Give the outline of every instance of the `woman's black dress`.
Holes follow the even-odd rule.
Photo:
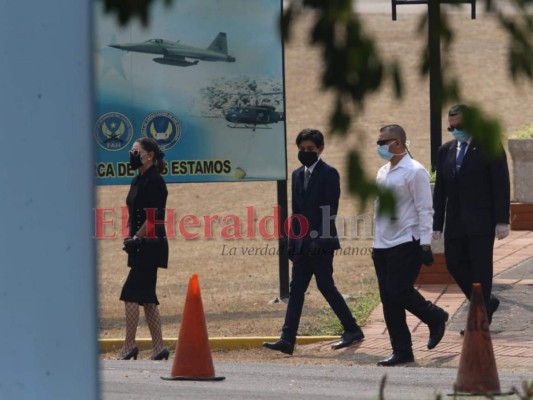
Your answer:
[[[128,302],[155,304],[159,304],[156,294],[157,268],[167,268],[168,260],[168,244],[165,225],[157,222],[165,220],[165,211],[168,192],[164,181],[156,167],[152,166],[145,173],[134,178],[131,185],[126,201],[129,213],[129,234],[132,238],[148,218],[147,233],[137,253],[128,255],[128,264],[130,271],[121,293],[120,300]]]

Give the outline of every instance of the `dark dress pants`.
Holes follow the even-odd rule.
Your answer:
[[[372,256],[377,276],[385,321],[389,334],[393,352],[399,354],[412,354],[411,334],[406,321],[405,309],[414,315],[426,324],[436,322],[441,318],[441,310],[423,297],[413,286],[421,267],[421,251],[419,241],[412,241],[387,249],[373,249]]]
[[[333,279],[333,253],[331,250],[331,254],[319,255],[295,255],[293,260],[292,275],[290,286],[290,294],[283,328],[281,337],[291,343],[295,343],[297,333],[304,302],[304,298],[312,276],[314,275],[319,290],[341,322],[345,331],[353,331],[357,330],[356,322],[344,299],[337,289]]]
[[[457,283],[469,301],[471,297],[472,287],[472,283],[481,283],[484,303],[488,308],[492,289],[493,271],[493,259],[494,235],[484,235],[472,236],[466,235],[458,237],[450,238],[445,235],[445,254],[447,269],[454,278]]]

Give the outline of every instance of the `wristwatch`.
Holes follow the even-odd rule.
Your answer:
[[[421,245],[422,250],[425,251],[431,250],[431,245],[427,244],[423,244],[425,245]]]

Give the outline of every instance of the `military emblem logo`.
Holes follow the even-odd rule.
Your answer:
[[[156,140],[162,150],[166,150],[174,146],[179,140],[181,136],[181,125],[176,116],[169,112],[160,111],[152,113],[145,118],[142,125],[142,133],[144,136],[152,138]]]
[[[98,119],[95,126],[95,137],[98,144],[106,150],[113,151],[118,151],[126,147],[129,143],[133,134],[133,127],[129,119],[123,114],[115,112],[111,112],[102,115]]]

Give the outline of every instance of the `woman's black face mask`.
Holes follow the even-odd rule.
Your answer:
[[[130,160],[129,162],[132,169],[135,170],[139,168],[143,164],[141,158],[141,154],[138,152],[137,151],[133,152],[130,151]]]

